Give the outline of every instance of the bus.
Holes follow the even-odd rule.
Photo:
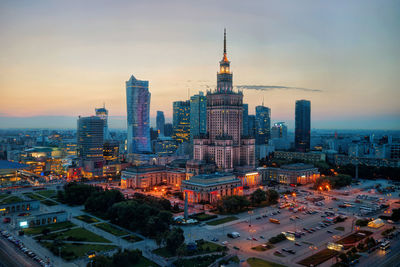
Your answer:
[[[390,241],[384,241],[384,242],[380,244],[380,249],[385,251],[390,248]]]
[[[280,224],[280,221],[278,219],[270,218],[269,220],[271,223]]]

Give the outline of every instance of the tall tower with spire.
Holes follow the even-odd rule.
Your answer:
[[[226,38],[226,31],[224,28],[224,46],[223,55],[217,75],[217,89],[207,92],[207,138],[194,139],[194,159],[215,163],[219,171],[229,172],[233,171],[236,167],[243,166],[254,167],[255,163],[254,152],[254,139],[246,139],[242,138],[243,102],[243,93],[239,91],[233,91],[232,76],[230,69],[230,62],[227,57]]]

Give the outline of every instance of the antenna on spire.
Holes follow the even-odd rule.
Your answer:
[[[262,105],[263,107],[264,105],[264,96],[263,94]]]
[[[105,108],[105,102],[103,102],[103,108]]]
[[[224,28],[224,53],[226,53],[226,28]]]

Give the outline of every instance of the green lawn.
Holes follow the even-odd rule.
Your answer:
[[[47,206],[53,206],[58,205],[58,203],[54,201],[46,199],[44,200],[42,200],[41,203]]]
[[[260,245],[253,247],[252,248],[253,250],[260,251],[265,251],[273,248],[275,247],[271,244],[266,244],[266,246]]]
[[[63,222],[52,224],[41,226],[33,227],[24,229],[25,234],[32,235],[36,235],[41,233],[43,229],[47,228],[51,230],[51,231],[55,231],[70,228],[75,227],[76,225],[68,221],[64,222]]]
[[[167,258],[174,257],[175,255],[169,252],[165,247],[160,247],[162,248],[158,248],[152,251],[153,253],[165,258]]]
[[[128,235],[129,233],[125,231],[121,230],[118,228],[108,223],[98,223],[100,224],[95,224],[94,226],[112,234],[116,236],[121,236]]]
[[[56,190],[43,190],[39,191],[35,191],[35,193],[40,195],[46,198],[49,198],[56,195]]]
[[[5,204],[10,204],[23,201],[20,197],[11,195],[11,196],[3,198],[1,202],[0,201],[0,205]]]
[[[208,225],[213,225],[213,226],[221,224],[228,222],[233,221],[238,219],[238,217],[234,216],[227,216],[229,217],[225,217],[220,219],[214,220],[207,222]]]
[[[92,223],[99,222],[99,220],[91,216],[85,214],[83,215],[73,217],[79,220],[83,221],[87,223]]]
[[[202,213],[204,214],[199,214],[194,216],[190,216],[190,217],[199,221],[206,221],[208,220],[217,218],[217,215],[208,214]]]
[[[0,194],[0,200],[9,196],[11,195],[8,194]]]
[[[78,227],[80,228],[74,228],[69,230],[57,232],[55,233],[51,233],[45,236],[34,237],[36,239],[40,238],[46,240],[59,240],[76,241],[93,242],[106,243],[110,243],[112,242],[108,240],[103,237],[98,235],[83,228]]]
[[[130,236],[126,236],[122,238],[125,239],[127,241],[132,243],[137,242],[143,240],[142,238],[135,235],[128,235]]]
[[[207,256],[198,257],[187,259],[179,259],[174,262],[174,265],[177,267],[207,267],[214,262],[219,258],[223,256],[221,255],[205,255]]]
[[[40,195],[37,195],[31,192],[27,192],[29,193],[23,193],[24,195],[32,199],[33,200],[45,200],[46,198]]]
[[[340,226],[333,229],[340,231],[345,231],[345,228],[342,226]]]
[[[140,261],[135,264],[135,267],[155,267],[159,266],[159,265],[152,261],[142,256],[140,260]]]
[[[247,259],[247,263],[252,267],[285,267],[285,265],[283,265],[276,263],[267,261],[257,258],[252,257]]]
[[[188,254],[191,255],[198,255],[207,254],[215,252],[221,252],[227,249],[225,247],[215,243],[207,241],[205,241],[200,245],[198,246],[198,250],[192,254]],[[154,250],[152,252],[156,254],[166,258],[174,257],[175,255],[169,252],[166,247],[162,247]]]
[[[53,243],[49,242],[41,242],[38,244],[40,244],[48,249],[54,254],[58,256],[59,254],[59,247],[61,247],[61,255],[63,259],[69,261],[74,260],[80,257],[84,257],[90,251],[94,251],[98,252],[112,250],[116,248],[116,246],[108,245],[86,244],[71,243],[67,244],[63,244],[60,246],[55,246]],[[142,265],[145,266],[151,266],[149,265]]]

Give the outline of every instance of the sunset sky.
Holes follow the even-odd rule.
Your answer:
[[[222,58],[223,40],[223,28],[227,28],[227,48],[235,85],[244,88],[244,101],[249,104],[250,114],[254,114],[254,107],[263,103],[272,109],[272,121],[286,121],[293,127],[295,99],[311,99],[312,111],[312,128],[327,128],[400,129],[400,1],[344,1],[214,1],[70,1],[3,1],[0,5],[0,128],[27,127],[74,128],[77,115],[93,115],[95,107],[101,107],[104,101],[109,110],[111,127],[122,128],[126,125],[124,117],[126,113],[125,82],[132,74],[138,79],[149,81],[151,96],[151,117],[155,117],[157,110],[163,110],[168,118],[172,117],[172,102],[185,99],[197,92],[215,88],[218,63]]]

